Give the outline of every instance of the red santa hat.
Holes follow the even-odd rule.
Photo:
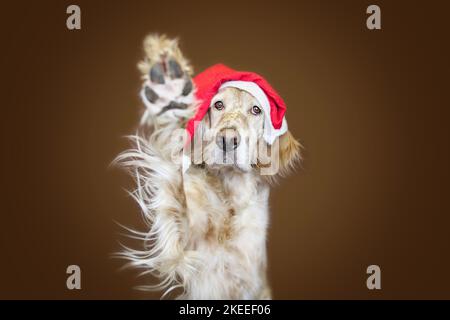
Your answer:
[[[196,87],[196,97],[201,103],[198,108],[196,114],[188,122],[186,128],[190,136],[193,136],[196,124],[202,120],[210,107],[211,101],[220,89],[227,87],[234,87],[248,92],[259,102],[264,114],[264,133],[263,137],[268,144],[272,144],[276,138],[287,132],[287,123],[285,119],[286,106],[283,100],[264,78],[256,73],[236,71],[222,64],[217,64],[207,69],[196,76],[193,80]]]

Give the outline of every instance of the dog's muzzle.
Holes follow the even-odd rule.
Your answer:
[[[237,149],[241,141],[241,137],[237,129],[235,128],[225,128],[220,130],[216,136],[216,144],[219,148],[225,152],[227,152],[232,151]]]

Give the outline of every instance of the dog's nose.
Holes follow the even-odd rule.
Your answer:
[[[238,132],[235,128],[226,128],[221,130],[220,131],[216,137],[216,142],[217,146],[225,152],[229,151],[234,150],[239,146],[241,138],[239,133]]]

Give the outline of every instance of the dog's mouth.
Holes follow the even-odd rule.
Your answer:
[[[156,115],[159,116],[170,110],[175,110],[175,109],[179,110],[183,110],[187,109],[188,105],[184,103],[174,102],[176,101],[171,101],[168,106],[163,107],[159,113]]]
[[[226,151],[218,149],[220,148],[215,148],[214,153],[213,161],[212,165],[216,168],[233,168],[237,169],[241,171],[246,171],[251,168],[250,164],[248,162],[248,158],[243,149],[242,151],[238,149],[234,150]]]

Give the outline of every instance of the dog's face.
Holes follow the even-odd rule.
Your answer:
[[[204,131],[205,144],[203,150],[203,159],[207,165],[216,167],[219,166],[234,166],[242,170],[246,171],[251,169],[251,158],[258,141],[263,136],[264,113],[258,101],[251,95],[245,91],[230,87],[221,89],[213,98],[207,115],[206,114],[203,127]]]
[[[208,113],[204,118],[203,129],[204,144],[202,157],[206,165],[217,168],[223,166],[234,167],[242,171],[249,171],[259,166],[263,155],[272,163],[275,157],[278,166],[272,174],[278,173],[278,168],[283,169],[283,164],[289,164],[298,157],[299,145],[292,137],[289,132],[275,141],[271,147],[263,140],[264,126],[264,112],[258,100],[246,91],[230,87],[221,89],[213,98]],[[284,152],[287,147],[288,153]]]

